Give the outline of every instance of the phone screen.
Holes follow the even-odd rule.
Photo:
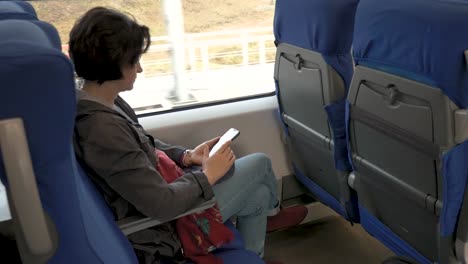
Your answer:
[[[231,128],[224,134],[210,151],[209,156],[211,156],[216,152],[217,152],[222,145],[227,141],[229,140],[233,141],[240,133],[237,129]]]

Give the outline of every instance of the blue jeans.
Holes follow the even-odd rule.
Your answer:
[[[256,153],[237,159],[233,167],[218,183],[213,186],[214,193],[217,201],[224,221],[228,220],[233,216],[237,216],[237,227],[245,240],[246,248],[262,256],[263,255],[266,231],[267,216],[272,209],[279,206],[279,202],[277,198],[277,185],[275,176],[273,172],[270,159],[265,155],[260,153]]]

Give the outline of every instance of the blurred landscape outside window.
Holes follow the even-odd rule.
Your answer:
[[[11,214],[9,209],[8,198],[7,200],[6,190],[3,184],[0,181],[0,222],[5,221],[11,219]]]
[[[274,0],[95,0],[66,1],[61,0],[29,1],[35,7],[40,20],[48,22],[55,26],[59,32],[63,45],[63,52],[68,53],[68,34],[77,18],[93,7],[100,6],[110,7],[133,15],[139,23],[147,25],[151,29],[152,41],[150,51],[142,56],[141,63],[144,71],[138,77],[133,90],[121,94],[139,114],[171,109],[183,106],[227,100],[274,92],[273,78],[275,53],[273,31]]]

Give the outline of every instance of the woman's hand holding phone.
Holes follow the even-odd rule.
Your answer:
[[[236,158],[230,146],[232,141],[228,140],[223,144],[221,146],[218,151],[217,151],[210,156],[209,154],[210,150],[206,145],[203,152],[203,161],[202,163],[203,171],[207,177],[210,184],[213,185],[221,178],[223,177],[232,166]]]
[[[204,152],[205,147],[207,147],[211,150],[215,144],[219,141],[220,137],[217,137],[210,140],[206,141],[202,143],[192,150],[188,151],[185,157],[184,158],[183,164],[184,164],[188,167],[192,165],[202,165],[203,162]]]

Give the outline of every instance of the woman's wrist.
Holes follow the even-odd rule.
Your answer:
[[[193,150],[188,149],[184,151],[182,161],[182,165],[185,167],[190,167],[192,164],[191,157],[192,153],[191,151]]]

